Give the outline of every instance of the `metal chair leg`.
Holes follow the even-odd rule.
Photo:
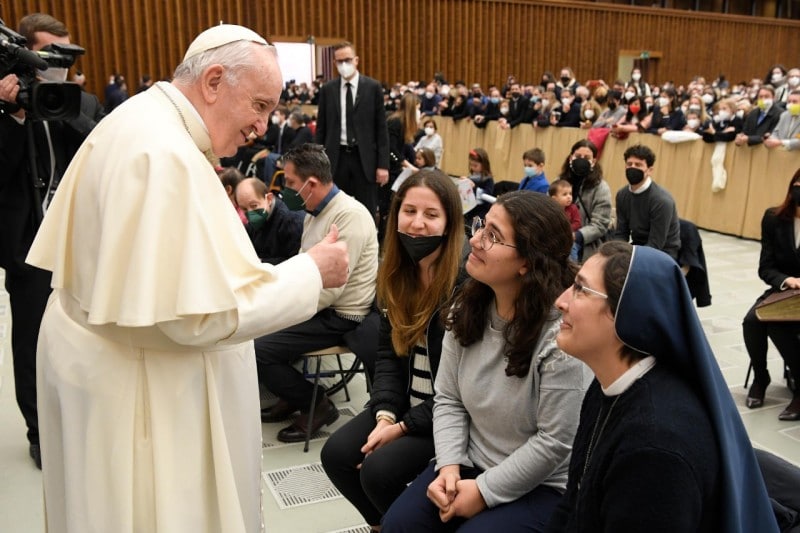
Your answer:
[[[311,435],[311,426],[314,419],[314,414],[316,406],[317,394],[319,382],[321,366],[321,357],[316,357],[317,361],[314,384],[314,389],[312,395],[311,405],[309,411],[306,433],[306,438],[303,452],[308,452]]]

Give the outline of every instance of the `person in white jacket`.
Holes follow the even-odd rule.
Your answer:
[[[348,274],[346,246],[338,242],[335,227],[320,245],[275,267],[260,262],[211,164],[220,156],[230,156],[252,135],[264,135],[267,117],[278,102],[282,81],[274,48],[255,32],[239,26],[221,25],[201,33],[189,48],[171,83],[160,82],[122,104],[88,136],[66,173],[30,251],[27,262],[52,272],[53,292],[41,325],[38,350],[38,378],[46,528],[51,532],[103,531],[126,532],[256,532],[262,530],[260,495],[261,426],[253,338],[307,319],[315,313],[322,287],[342,286]]]

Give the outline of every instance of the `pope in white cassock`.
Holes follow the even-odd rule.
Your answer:
[[[204,31],[191,44],[171,83],[161,83],[125,102],[97,126],[73,159],[27,258],[29,263],[53,272],[53,291],[41,327],[37,362],[46,523],[49,532],[101,533],[154,532],[255,532],[263,529],[260,498],[261,432],[256,370],[252,339],[307,319],[315,313],[321,288],[341,286],[347,278],[347,255],[335,228],[320,245],[275,267],[259,260],[209,160],[234,153],[252,133],[263,136],[270,111],[277,105],[282,83],[274,48],[255,32],[239,26],[223,25]]]

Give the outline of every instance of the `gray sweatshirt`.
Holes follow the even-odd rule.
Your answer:
[[[559,330],[560,318],[555,310],[546,324],[535,350],[530,372],[523,378],[505,375],[504,344],[502,329],[505,325],[491,303],[492,319],[486,326],[482,340],[466,348],[460,345],[451,331],[445,332],[441,360],[435,383],[434,420],[434,435],[436,454],[436,469],[453,464],[477,467],[485,471],[477,477],[477,485],[488,507],[516,500],[541,484],[565,491],[571,447],[577,429],[582,399],[591,379],[591,372],[582,362],[567,355],[556,347],[555,337]]]

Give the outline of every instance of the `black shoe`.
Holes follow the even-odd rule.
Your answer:
[[[262,423],[268,423],[281,422],[289,419],[290,415],[297,411],[297,409],[293,408],[288,402],[280,398],[277,403],[270,407],[261,410],[261,419]]]
[[[40,444],[31,444],[29,447],[29,455],[33,460],[37,468],[40,470],[42,469]]]
[[[279,431],[277,438],[279,441],[287,443],[303,442],[306,440],[307,430],[310,426],[310,434],[312,435],[318,431],[322,426],[329,425],[336,421],[340,415],[334,404],[327,399],[327,397],[323,397],[322,402],[316,406],[313,420],[309,425],[309,413],[302,413],[293,424]]]
[[[791,403],[779,414],[778,418],[782,421],[796,421],[800,420],[800,396],[795,396]]]
[[[762,407],[764,402],[765,394],[766,389],[770,382],[768,379],[765,383],[754,381],[749,390],[746,401],[746,406],[751,409]]]

